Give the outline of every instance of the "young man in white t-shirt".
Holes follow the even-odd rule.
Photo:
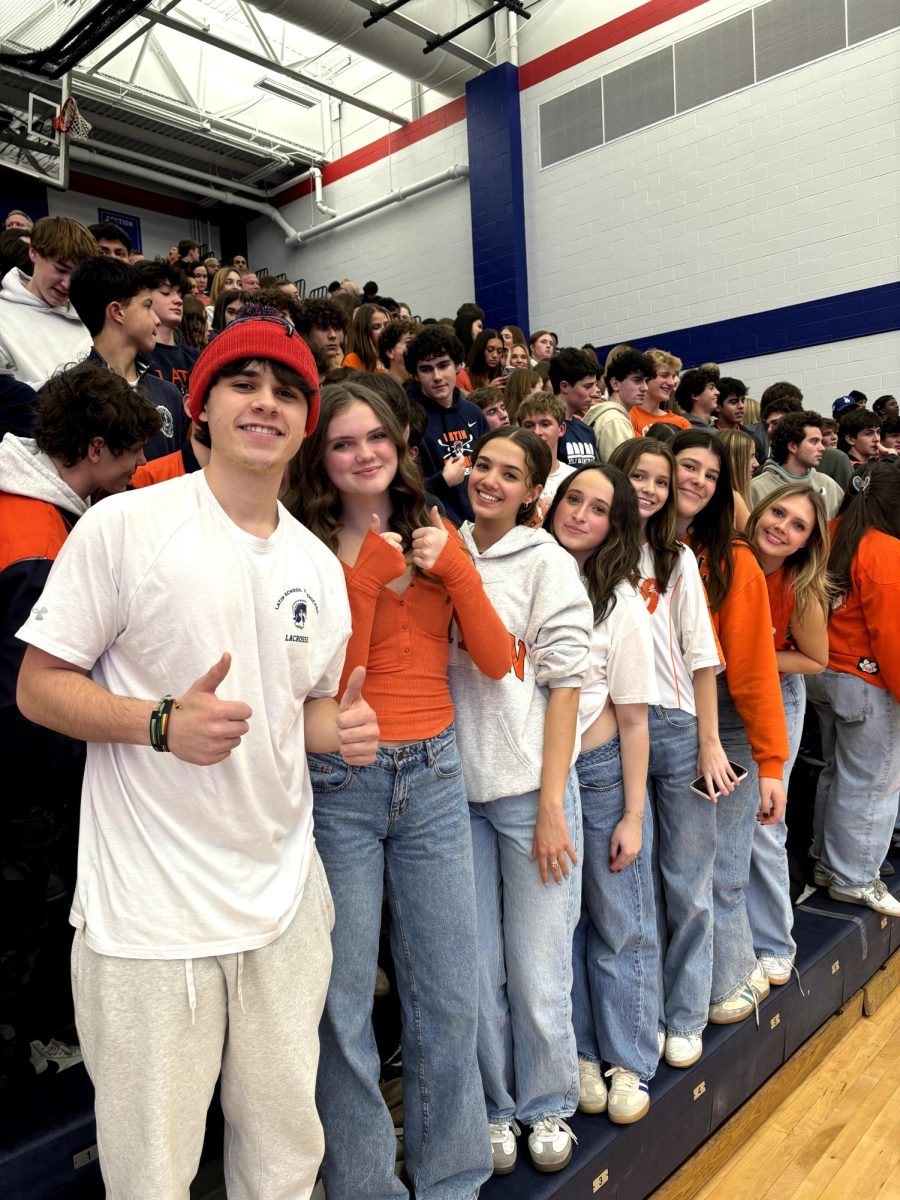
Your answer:
[[[351,622],[342,570],[337,559],[276,501],[284,469],[318,419],[317,371],[309,349],[290,324],[274,317],[234,321],[203,353],[191,377],[190,416],[209,432],[210,460],[205,470],[101,502],[74,527],[20,636],[28,646],[19,679],[18,704],[29,719],[89,743],[81,819],[73,965],[76,1017],[84,1058],[95,1086],[101,1166],[109,1194],[133,1200],[185,1197],[199,1161],[208,1104],[218,1075],[229,1134],[225,1166],[230,1195],[275,1200],[310,1196],[324,1145],[314,1101],[320,1018],[330,973],[333,907],[312,836],[312,795],[304,751],[341,751],[353,765],[373,762],[378,734],[374,713],[360,696],[364,670],[352,676],[339,708],[335,699]]]
[[[539,393],[527,398],[519,407],[517,415],[518,425],[536,434],[551,450],[551,471],[535,506],[535,512],[531,524],[541,526],[559,487],[565,478],[574,472],[575,468],[559,461],[558,454],[559,441],[565,435],[567,414],[565,405],[559,397],[546,393]]]

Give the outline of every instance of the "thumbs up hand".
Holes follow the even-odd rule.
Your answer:
[[[374,761],[380,735],[376,714],[362,696],[362,688],[365,681],[366,669],[358,665],[351,673],[343,696],[340,702],[337,718],[337,724],[340,754],[349,765],[369,765]]]
[[[223,761],[240,743],[241,739],[249,730],[249,722],[252,712],[248,705],[239,701],[226,701],[217,697],[216,692],[230,670],[231,656],[226,652],[207,672],[193,683],[180,699],[169,720],[168,739],[169,748],[176,757],[196,765],[207,766]]]
[[[412,536],[412,563],[421,570],[428,572],[432,571],[438,558],[446,545],[449,535],[436,506],[430,512],[431,524],[414,530]]]
[[[403,553],[402,539],[399,533],[388,530],[381,533],[381,525],[379,516],[373,513],[370,525],[370,532],[380,536],[386,543],[394,548],[401,554]]]

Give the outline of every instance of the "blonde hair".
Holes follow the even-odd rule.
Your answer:
[[[682,360],[666,351],[654,348],[646,351],[647,356],[653,361],[657,368],[664,366],[677,373],[681,371],[682,367]]]
[[[536,371],[530,368],[522,368],[511,371],[507,379],[504,391],[510,423],[515,423],[519,407],[530,394],[536,385],[543,385],[542,376]]]
[[[719,430],[719,437],[725,448],[731,469],[733,489],[738,492],[749,508],[753,503],[750,490],[751,474],[751,459],[755,449],[755,442],[750,434],[742,430]]]
[[[555,395],[541,392],[528,396],[518,405],[516,414],[519,425],[525,418],[540,415],[551,415],[556,421],[560,426],[567,420],[567,412],[564,403]]]
[[[240,290],[240,285],[227,288],[225,282],[228,276],[232,274],[237,274],[241,279],[241,272],[236,268],[232,266],[226,266],[219,269],[215,274],[210,288],[209,295],[210,305],[214,307],[221,295],[227,290]]]
[[[35,253],[42,257],[64,263],[80,264],[97,255],[97,243],[93,235],[87,227],[70,217],[48,217],[41,218],[34,224],[30,234],[30,244]]]
[[[813,528],[805,545],[784,561],[785,579],[793,586],[795,611],[801,619],[817,605],[827,617],[835,589],[827,570],[831,546],[826,509],[821,495],[808,484],[798,482],[781,486],[761,499],[751,510],[745,532],[748,539],[753,542],[758,521],[765,511],[779,503],[796,495],[809,499],[814,512]]]
[[[748,396],[744,400],[744,425],[758,424],[761,419],[761,412],[759,400]]]

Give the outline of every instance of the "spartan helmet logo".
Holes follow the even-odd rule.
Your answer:
[[[307,618],[307,604],[305,600],[298,600],[293,604],[292,611],[293,620],[296,627],[303,629]]]

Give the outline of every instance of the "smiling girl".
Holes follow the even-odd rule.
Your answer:
[[[526,527],[550,468],[550,449],[530,431],[507,427],[488,432],[476,445],[467,490],[476,519],[459,530],[512,643],[512,670],[495,682],[474,669],[470,647],[455,634],[450,663],[451,690],[456,708],[474,851],[479,927],[477,945],[479,980],[478,1048],[496,1173],[507,1173],[515,1167],[518,1121],[531,1126],[528,1147],[538,1171],[558,1171],[571,1160],[573,1136],[564,1118],[574,1113],[578,1098],[577,1054],[572,1024],[572,940],[580,909],[581,819],[575,770],[579,690],[588,662],[593,613],[573,559],[546,531]]]
[[[788,735],[789,754],[783,777],[785,791],[799,749],[806,705],[805,676],[821,674],[828,662],[827,618],[829,606],[827,567],[830,544],[826,513],[820,494],[807,484],[788,484],[767,495],[750,513],[746,533],[755,550],[766,579],[775,649]],[[747,905],[755,952],[770,984],[781,985],[789,981],[797,947],[792,937],[793,911],[790,899],[788,862],[785,848],[787,829],[783,818],[770,825],[757,824],[754,832]]]
[[[725,450],[715,433],[693,430],[678,433],[671,446],[677,462],[676,485],[679,537],[689,542],[699,563],[727,670],[717,681],[720,740],[730,760],[747,770],[742,783],[715,805],[717,844],[713,882],[715,929],[710,1021],[717,1024],[734,1023],[752,1014],[769,990],[769,979],[757,960],[747,909],[746,896],[756,820],[772,825],[782,818],[786,799],[783,781],[784,766],[789,758],[786,725],[776,662],[765,578],[748,541],[734,530],[731,475]]]
[[[713,959],[713,909],[712,878],[716,844],[715,805],[689,790],[695,777],[704,777],[707,793],[727,792],[735,785],[718,734],[715,675],[720,668],[720,659],[697,566],[691,551],[675,540],[676,504],[672,483],[676,466],[669,448],[654,439],[637,437],[615,448],[610,462],[627,476],[637,495],[641,532],[640,591],[651,617],[656,677],[661,701],[649,708],[650,749],[649,776],[653,786],[659,867],[662,885],[661,942],[669,935],[664,953],[661,1015],[665,1030],[664,1053],[669,1066],[688,1067],[702,1054],[702,1033],[707,1024]]]
[[[397,418],[387,401],[363,385],[350,381],[323,389],[320,421],[294,465],[288,503],[304,524],[340,557],[346,579],[353,623],[340,689],[356,665],[366,666],[365,696],[376,712],[382,738],[373,766],[349,769],[337,755],[310,755],[316,841],[331,885],[336,911],[333,970],[321,1028],[319,1107],[327,1137],[323,1172],[330,1200],[408,1194],[393,1172],[396,1146],[392,1121],[379,1089],[379,1063],[371,1021],[384,882],[391,912],[391,941],[403,1018],[405,1162],[417,1196],[468,1200],[493,1169],[476,1055],[477,977],[472,952],[477,936],[471,836],[447,676],[448,636],[452,619],[467,643],[474,674],[502,678],[510,667],[509,639],[456,532],[429,507]],[[365,1176],[360,1176],[359,1144],[365,1145]]]
[[[648,1082],[656,1072],[659,1056],[657,1035],[659,958],[652,865],[652,815],[645,801],[649,751],[647,705],[658,702],[650,617],[636,588],[640,575],[640,522],[636,493],[621,471],[606,465],[581,467],[563,481],[544,524],[577,562],[591,601],[594,619],[590,666],[582,684],[579,706],[580,751],[576,764],[581,794],[584,835],[582,912],[573,943],[573,1007],[580,1076],[579,1107],[583,1112],[608,1112],[613,1123],[637,1122],[649,1110]],[[604,1081],[600,1061],[608,1063],[609,1091]]]

